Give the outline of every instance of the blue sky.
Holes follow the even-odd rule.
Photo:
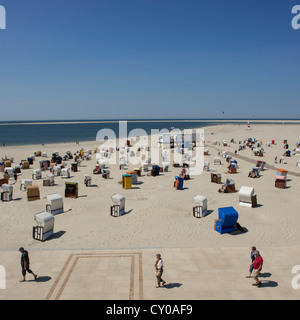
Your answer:
[[[300,118],[300,83],[299,79],[300,59],[300,31],[292,28],[291,21],[294,16],[291,12],[293,6],[300,4],[300,0],[254,0],[250,1],[238,0],[90,0],[82,1],[0,0],[0,4],[6,8],[6,30],[0,30],[0,121],[16,120],[169,118],[252,118]]]

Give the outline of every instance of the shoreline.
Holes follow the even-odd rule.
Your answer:
[[[0,152],[6,148],[13,147],[45,147],[55,145],[77,144],[76,143],[76,141],[68,141],[64,142],[55,142],[40,144],[42,143],[35,143],[15,145],[0,145]],[[185,128],[188,130],[207,129],[211,130],[214,128],[226,126],[242,126],[238,123],[228,123],[225,120],[223,124],[216,123],[219,121],[215,120],[216,124],[201,127]],[[270,120],[269,122],[265,123],[252,123],[250,122],[251,127],[256,126],[281,126],[281,127],[285,125],[292,126],[299,126],[300,124],[300,119],[297,123],[291,122],[293,121],[286,123],[283,124],[278,122],[279,123],[274,123]],[[79,140],[79,145],[85,143],[92,144],[90,143],[97,142],[97,139],[93,140],[87,139],[89,140]],[[129,134],[132,130],[127,129]],[[152,129],[161,131],[163,129]],[[110,122],[113,123],[119,123],[119,121],[115,121],[117,122]],[[148,138],[152,134],[147,134]],[[121,138],[117,137],[116,137],[118,141]],[[182,131],[186,129],[178,129]],[[196,120],[192,122],[198,122]],[[245,125],[247,122],[249,121],[245,121]],[[179,122],[184,122],[182,121],[176,121]],[[299,138],[300,140],[300,136],[299,134]],[[170,129],[167,130],[171,131]],[[164,122],[166,121],[161,121]],[[86,122],[81,122],[84,123]],[[46,123],[41,123],[44,124]],[[246,125],[245,128],[246,130]]]
[[[253,124],[259,123],[268,124],[266,123],[281,124],[300,124],[300,119],[293,120],[289,119],[288,120],[282,119],[277,119],[273,120],[267,119],[256,119],[258,120],[251,119],[245,120],[247,119],[201,119],[199,120],[195,119],[182,120],[178,119],[154,120],[128,120],[124,119],[125,120],[81,120],[59,121],[44,121],[32,122],[28,121],[24,122],[0,122],[0,126],[11,125],[32,125],[55,124],[76,124],[109,123],[118,123],[124,121],[130,123],[150,123],[155,122],[159,123],[164,122],[204,122],[219,123],[217,122],[226,123],[247,123],[249,122]]]

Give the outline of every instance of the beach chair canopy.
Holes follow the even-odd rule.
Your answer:
[[[63,207],[63,197],[59,194],[50,194],[46,196],[48,202],[51,206],[51,209],[52,211],[60,209]]]
[[[207,210],[207,199],[206,197],[201,195],[196,195],[198,196],[194,196],[194,201],[198,206],[202,206],[203,207],[203,211]]]
[[[224,207],[218,209],[218,217],[223,223],[222,222],[223,227],[230,227],[235,225],[238,219],[238,212],[232,207]]]
[[[175,179],[179,181],[179,183],[183,183],[184,179],[178,176],[175,176]]]
[[[226,185],[235,185],[235,181],[233,179],[227,178],[226,181]]]
[[[277,169],[276,176],[286,176],[288,172],[287,170],[283,169]]]
[[[120,206],[120,210],[123,210],[125,207],[125,197],[123,195],[117,194],[113,194],[111,198],[114,204],[114,205],[118,205]]]
[[[44,233],[46,233],[52,230],[53,230],[54,224],[54,217],[51,213],[47,212],[43,212],[39,213],[34,216],[34,220],[37,222],[38,226],[40,226],[44,228]]]
[[[239,201],[242,202],[251,202],[251,198],[255,195],[255,191],[253,187],[242,186],[239,191]]]

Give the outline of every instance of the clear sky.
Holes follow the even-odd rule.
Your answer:
[[[293,5],[300,5],[300,0],[213,0],[47,0],[0,0],[0,4],[6,8],[6,30],[0,30],[0,121],[13,120],[122,119],[145,118],[265,118],[300,118],[300,29],[296,30],[291,27]]]

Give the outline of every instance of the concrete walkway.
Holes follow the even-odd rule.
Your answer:
[[[242,160],[250,163],[254,165],[255,166],[258,160],[263,160],[263,158],[261,158],[257,157],[256,159],[252,159],[250,158],[237,153],[236,154],[230,151],[228,151],[226,150],[228,155],[232,157],[233,158]],[[276,166],[272,165],[266,163],[265,166],[266,169],[274,170],[276,172],[278,168]],[[299,172],[295,172],[288,170],[288,174],[292,176],[299,177],[300,177],[300,173]],[[213,145],[205,145],[205,147],[209,147],[214,149],[217,150],[224,150],[221,146],[217,147]]]
[[[32,274],[28,274],[26,283],[21,283],[20,253],[16,250],[0,250],[0,263],[5,269],[5,279],[0,277],[0,300],[95,300],[213,300],[217,299],[236,300],[250,299],[261,300],[281,300],[300,299],[300,289],[297,289],[297,274],[292,273],[292,268],[300,263],[300,246],[282,248],[258,248],[264,260],[264,265],[260,279],[262,283],[261,287],[252,286],[253,279],[246,279],[250,262],[250,248],[174,248],[152,249],[125,249],[103,250],[96,249],[74,250],[43,250],[26,248],[29,252],[32,270],[39,275],[38,280],[34,282]],[[155,288],[154,266],[156,253],[161,253],[165,266],[163,278],[167,283],[163,288]],[[292,286],[293,277],[296,286]]]

